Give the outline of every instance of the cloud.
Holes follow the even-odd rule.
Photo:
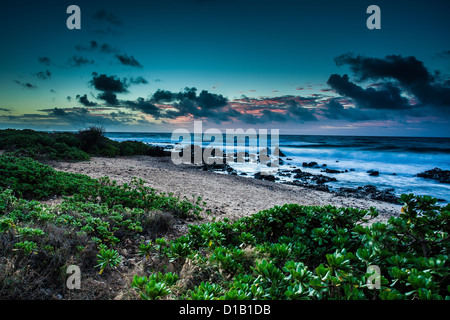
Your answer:
[[[94,60],[90,60],[84,57],[79,56],[75,55],[70,58],[68,64],[72,66],[73,67],[80,67],[86,65],[94,64],[95,62]]]
[[[357,76],[359,81],[376,80],[396,80],[401,88],[406,90],[417,98],[422,104],[434,107],[447,109],[450,108],[450,87],[444,83],[439,83],[439,78],[434,75],[425,67],[423,63],[413,56],[405,57],[398,55],[388,55],[384,59],[368,57],[348,53],[337,57],[336,56],[335,61],[338,66],[343,65],[349,65],[353,73]],[[395,94],[392,84],[388,90]]]
[[[149,115],[155,116],[153,117],[158,118],[161,116],[161,111],[159,107],[158,107],[150,101],[140,97],[135,101],[129,101],[129,100],[120,102],[122,105],[133,110],[139,111]]]
[[[128,92],[128,84],[126,83],[126,79],[122,80],[113,75],[114,76],[108,76],[105,74],[99,74],[93,71],[93,77],[90,82],[94,87],[96,89],[100,91],[118,93],[124,93]]]
[[[120,61],[121,64],[129,66],[141,68],[143,67],[133,56],[129,56],[125,54],[116,54],[116,58]]]
[[[40,63],[48,66],[52,63],[51,62],[50,58],[46,57],[39,57],[38,60]]]
[[[450,58],[450,50],[445,50],[443,51],[442,51],[436,54],[437,57],[445,59]]]
[[[89,52],[93,52],[95,51],[103,53],[114,53],[119,51],[118,49],[108,44],[104,43],[100,45],[97,41],[93,40],[86,46],[80,45],[75,46],[76,50],[82,52],[84,51]]]
[[[119,26],[123,25],[123,23],[121,19],[116,15],[113,13],[109,11],[103,10],[101,10],[97,12],[92,16],[95,20],[104,21],[105,21],[114,25]]]
[[[131,122],[133,119],[130,117],[119,117],[119,113],[103,114],[94,114],[86,108],[55,108],[51,109],[37,110],[41,112],[47,113],[47,115],[37,115],[43,120],[50,120],[55,118],[61,122],[73,125],[80,125],[84,126],[91,125],[111,125],[113,126],[122,124],[126,122]],[[23,115],[22,118],[25,118],[29,115]],[[17,117],[18,120],[22,117]]]
[[[87,94],[82,95],[84,96],[78,95],[77,94],[76,98],[78,101],[78,102],[87,107],[99,106],[98,105],[98,104],[94,102],[89,101],[87,95]]]
[[[363,111],[355,107],[345,108],[338,100],[334,98],[328,102],[321,108],[322,114],[325,118],[333,120],[361,121],[373,119],[379,119],[384,118],[384,112],[381,112],[369,110]]]
[[[135,78],[130,78],[129,81],[130,84],[134,84],[136,85],[143,84],[147,84],[149,83],[148,80],[147,80],[141,76],[139,76]]]
[[[37,77],[42,80],[46,80],[51,78],[51,72],[48,70],[44,70],[46,71],[41,71],[35,74],[36,76]]]
[[[408,109],[412,108],[408,99],[402,96],[399,88],[390,84],[385,84],[381,89],[377,90],[371,87],[365,89],[350,81],[348,75],[341,76],[337,74],[332,74],[329,78],[327,82],[337,93],[345,97],[348,97],[355,101],[359,108],[366,109],[375,109],[379,110],[382,109],[386,110],[399,109]]]
[[[211,93],[206,90],[202,90],[197,96],[197,87],[190,88],[186,87],[183,91],[177,92],[173,92],[165,90],[159,90],[154,93],[150,100],[154,103],[168,103],[171,107],[165,112],[164,117],[167,118],[189,117],[198,118],[206,118],[218,122],[227,121],[232,118],[240,116],[240,113],[233,109],[228,104],[228,99],[222,95]]]
[[[108,91],[106,91],[101,93],[96,97],[99,99],[103,100],[109,105],[115,106],[119,105],[119,99],[118,101],[117,96],[114,92]]]
[[[4,108],[0,108],[0,112],[11,112],[11,109]]]
[[[17,80],[13,81],[24,88],[29,89],[34,89],[38,88],[37,86],[28,82],[24,83],[21,82]]]

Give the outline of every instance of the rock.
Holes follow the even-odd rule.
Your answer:
[[[260,180],[275,181],[276,179],[274,175],[258,172],[254,174],[254,176],[255,178]]]
[[[450,170],[443,170],[439,168],[435,167],[434,169],[428,170],[424,172],[417,174],[418,177],[422,177],[428,179],[432,179],[440,182],[441,183],[450,183]]]
[[[317,162],[308,162],[310,163],[303,162],[302,167],[308,167],[310,168],[315,167],[319,167]]]
[[[323,184],[313,184],[305,182],[303,182],[299,180],[293,180],[295,181],[291,181],[281,182],[284,184],[293,185],[307,188],[321,191],[330,192],[329,187]]]
[[[321,172],[324,172],[332,174],[339,173],[343,173],[343,171],[336,170],[334,169],[330,169],[328,168],[324,170],[321,170]]]
[[[311,179],[314,181],[318,184],[323,184],[329,182],[333,182],[337,181],[337,179],[333,177],[330,177],[322,175],[316,175]]]
[[[275,147],[272,154],[276,154],[278,151],[278,156],[281,157],[286,157],[286,155],[278,148],[280,147]]]
[[[339,188],[339,190],[335,192],[338,195],[343,196],[378,200],[391,203],[399,204],[399,198],[394,194],[394,189],[390,189],[380,190],[376,186],[370,185],[366,185],[366,186],[354,188],[349,188],[345,187]]]
[[[379,171],[371,170],[367,171],[368,174],[369,172],[369,176],[378,176],[380,175]]]

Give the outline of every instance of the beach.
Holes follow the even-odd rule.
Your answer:
[[[401,206],[381,201],[343,196],[300,186],[288,185],[236,175],[230,175],[209,171],[205,171],[202,167],[189,164],[174,165],[170,157],[135,156],[114,158],[94,157],[88,162],[69,162],[61,161],[48,163],[57,170],[74,173],[80,173],[95,178],[107,176],[121,184],[130,182],[133,177],[139,178],[146,181],[147,185],[161,192],[173,194],[190,199],[200,196],[206,203],[206,210],[210,211],[211,215],[204,215],[204,221],[227,218],[233,220],[248,216],[277,205],[292,203],[309,206],[324,205],[331,205],[339,207],[351,207],[363,209],[368,209],[372,206],[376,208],[380,214],[378,220],[384,220],[400,212]]]

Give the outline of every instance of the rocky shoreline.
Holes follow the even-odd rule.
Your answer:
[[[326,174],[337,174],[355,171],[351,168],[343,170],[329,169],[327,164],[320,164],[314,161],[302,163],[302,168],[310,168],[321,169],[324,174],[317,174],[308,172],[299,168],[289,169],[281,169],[277,166],[284,164],[292,159],[287,157],[278,147],[272,152],[267,148],[263,149],[258,155],[245,152],[239,152],[224,154],[219,149],[209,148],[201,148],[198,146],[192,145],[180,150],[178,156],[188,160],[188,163],[197,164],[203,171],[212,171],[224,173],[232,175],[250,176],[258,180],[263,180],[307,188],[334,194],[338,196],[377,200],[389,203],[396,204],[400,204],[400,199],[395,193],[394,188],[388,188],[383,190],[374,185],[369,184],[353,188],[349,187],[331,188],[326,183],[333,182],[338,182],[337,178]],[[270,170],[257,172],[252,175],[244,172],[239,173],[228,163],[239,162],[243,162],[250,161],[266,165]],[[438,168],[433,169],[417,174],[417,176],[438,181],[442,183],[450,183],[450,170],[442,170]],[[171,156],[173,151],[159,146],[155,148],[152,156]],[[380,172],[376,170],[368,170],[367,175],[375,177],[380,176]],[[282,181],[283,176],[294,180],[291,181]],[[208,161],[204,161],[203,155],[209,155]],[[272,171],[277,168],[276,173]],[[190,157],[185,153],[190,153]]]

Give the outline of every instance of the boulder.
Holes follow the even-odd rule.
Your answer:
[[[418,177],[422,177],[428,179],[432,179],[440,182],[441,183],[450,183],[450,170],[443,170],[439,168],[435,167],[434,169],[428,170],[424,172],[417,174]]]

